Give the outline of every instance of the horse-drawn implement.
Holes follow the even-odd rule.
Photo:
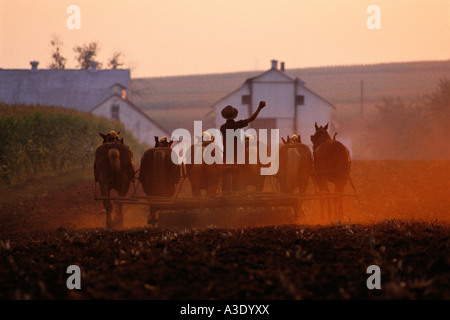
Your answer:
[[[236,227],[287,224],[305,221],[304,203],[319,202],[323,214],[324,203],[328,202],[328,212],[330,218],[332,213],[337,214],[334,218],[339,218],[338,205],[343,197],[357,197],[356,193],[344,193],[342,189],[334,193],[317,189],[312,192],[307,192],[308,181],[318,175],[323,178],[321,172],[314,172],[314,160],[308,148],[299,141],[288,140],[280,149],[280,172],[275,176],[266,176],[263,189],[259,180],[248,175],[253,171],[244,165],[238,166],[217,165],[214,169],[216,180],[210,182],[212,187],[203,184],[201,193],[197,183],[211,176],[211,165],[198,165],[190,168],[185,165],[174,166],[168,156],[171,145],[157,144],[142,156],[138,177],[133,180],[130,196],[122,196],[97,195],[97,181],[95,191],[95,200],[116,204],[120,210],[124,206],[138,206],[146,208],[148,224],[154,227],[202,227],[214,225],[220,227]],[[225,175],[238,182],[231,190],[222,188]],[[335,206],[331,206],[331,200],[334,200]]]
[[[142,196],[134,193],[127,197],[103,197],[96,194],[94,200],[109,200],[113,203],[122,206],[139,206],[146,207],[148,224],[153,227],[204,227],[213,225],[220,227],[235,227],[289,224],[302,221],[305,216],[303,209],[303,203],[307,201],[314,201],[338,199],[340,197],[358,197],[353,193],[332,193],[316,192],[309,194],[290,193],[286,194],[275,192],[251,192],[247,193],[220,193],[214,196],[186,197]]]

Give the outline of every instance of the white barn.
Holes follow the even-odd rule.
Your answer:
[[[131,131],[136,139],[141,143],[153,146],[154,142],[154,136],[158,136],[160,140],[164,136],[170,137],[169,133],[163,128],[155,122],[138,107],[129,100],[122,96],[117,90],[122,88],[117,85],[112,87],[112,95],[95,107],[90,112],[94,115],[120,121],[125,125],[126,129]]]
[[[98,70],[96,62],[91,62],[91,69],[83,70],[65,69],[61,70],[51,69],[38,69],[38,61],[30,61],[31,69],[0,69],[0,102],[8,104],[36,104],[69,108],[84,112],[91,112],[96,115],[122,122],[126,129],[134,135],[139,142],[149,145],[153,145],[155,136],[169,136],[169,133],[129,100],[130,82],[130,69],[104,70]]]
[[[302,142],[311,145],[310,136],[315,133],[314,124],[316,121],[319,125],[323,125],[330,121],[331,109],[335,108],[333,104],[306,87],[304,82],[298,78],[293,78],[286,74],[284,70],[284,62],[279,69],[277,60],[272,60],[270,69],[262,74],[248,79],[237,89],[213,104],[215,115],[216,127],[219,128],[225,121],[221,115],[221,111],[225,106],[230,105],[238,109],[239,113],[236,120],[248,118],[258,107],[259,101],[263,100],[266,101],[266,106],[260,113],[257,119],[251,123],[249,127],[257,129],[279,129],[280,138],[295,134],[302,136]]]

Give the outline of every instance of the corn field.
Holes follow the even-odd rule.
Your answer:
[[[144,146],[139,145],[131,133],[127,132],[121,123],[108,120],[72,110],[62,108],[42,106],[10,105],[0,104],[0,188],[26,182],[34,178],[56,175],[69,170],[91,166],[93,162],[95,149],[102,141],[97,132],[121,131],[121,135],[125,141],[138,155],[145,150]]]

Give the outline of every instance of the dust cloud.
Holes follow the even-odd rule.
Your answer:
[[[302,225],[363,224],[376,223],[388,219],[450,223],[450,161],[444,160],[357,160],[352,162],[352,170],[351,175],[358,197],[343,197],[344,212],[342,216],[332,214],[316,200],[303,200],[304,213],[294,223]],[[280,225],[292,223],[289,219],[292,215],[292,210],[288,208],[271,207],[230,210],[212,207],[205,210],[196,209],[159,212],[160,228],[240,228],[273,225]],[[124,205],[124,220],[125,228],[138,228],[147,226],[148,206]],[[191,196],[189,180],[185,179],[178,196],[187,198]],[[273,191],[273,182],[269,178],[265,184],[264,191]],[[314,183],[310,180],[306,194],[314,194],[315,189]],[[355,191],[348,183],[344,192],[350,194]]]

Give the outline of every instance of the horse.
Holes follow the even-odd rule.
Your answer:
[[[284,139],[282,136],[281,139],[283,143],[284,144],[289,144],[302,143],[301,136],[299,135],[294,134],[291,136],[287,135],[287,140],[284,140]]]
[[[173,195],[175,188],[180,177],[180,170],[179,165],[173,163],[171,156],[172,152],[171,146],[172,148],[173,141],[169,141],[165,136],[160,140],[155,136],[155,147],[144,152],[141,158],[141,164],[138,178],[146,195],[149,196],[162,196],[169,197]]]
[[[324,126],[319,126],[315,122],[315,134],[310,137],[313,144],[314,166],[313,179],[316,181],[317,187],[321,192],[330,192],[328,185],[329,182],[333,184],[335,189],[335,193],[342,193],[346,185],[350,178],[351,162],[349,150],[340,142],[335,139],[336,135],[332,138],[327,131],[328,129],[328,123]],[[342,197],[335,198],[334,213],[342,217],[343,211],[343,204]],[[328,205],[330,209],[330,204],[328,201]],[[322,216],[323,214],[323,206],[322,208]]]
[[[99,134],[103,139],[103,143],[110,142],[115,142],[115,141],[119,142],[123,144],[123,138],[119,138],[120,132],[122,131],[118,131],[117,134],[115,131],[110,131],[108,134],[104,134],[99,132]]]
[[[192,194],[197,197],[201,196],[201,191],[206,189],[206,194],[210,197],[216,195],[220,180],[220,172],[216,163],[208,164],[203,161],[203,155],[205,148],[215,143],[214,138],[205,131],[202,136],[196,138],[202,141],[201,148],[194,144],[191,146],[189,151],[191,156],[190,163],[186,164],[186,174],[191,183]],[[202,164],[195,164],[195,158],[202,158]]]
[[[288,135],[287,142],[282,138],[283,144],[280,148],[279,154],[280,164],[277,176],[280,183],[280,189],[282,193],[293,193],[297,187],[300,194],[301,193],[305,193],[308,185],[309,179],[311,175],[313,167],[312,154],[309,147],[301,142],[300,136],[293,135],[291,139]]]
[[[259,148],[263,147],[268,147],[260,141],[255,140],[253,136],[249,134],[245,138],[245,164],[238,164],[234,165],[235,169],[232,172],[232,185],[234,191],[245,192],[249,189],[246,188],[253,187],[256,192],[262,192],[264,185],[266,176],[261,174],[261,169],[262,165],[259,159]],[[252,154],[256,155],[256,163],[250,163],[250,155]]]
[[[135,174],[133,160],[133,152],[128,146],[123,144],[123,139],[120,139],[118,133],[112,131],[106,135],[98,133],[104,140],[102,144],[97,148],[95,152],[94,171],[95,181],[99,183],[102,197],[109,197],[112,189],[117,190],[119,197],[124,197],[127,193],[134,178]],[[111,215],[113,210],[113,206],[110,200],[104,198],[103,205],[106,211],[106,229],[123,228],[123,220],[122,205],[119,203],[117,207],[118,211],[117,220],[113,221]]]
[[[287,141],[282,138],[283,143],[280,147],[279,152],[279,170],[277,174],[277,178],[279,182],[280,190],[283,193],[294,193],[297,189],[300,194],[305,194],[313,168],[312,154],[309,147],[301,142],[301,138],[300,135],[294,135],[291,137],[287,136]],[[300,212],[302,215],[304,214],[303,203],[302,201],[299,206]]]
[[[141,185],[143,190],[148,197],[156,196],[165,197],[172,197],[174,193],[180,177],[180,166],[176,164],[172,161],[172,148],[173,141],[168,141],[167,137],[163,137],[160,141],[156,135],[155,138],[155,146],[144,152],[141,158],[141,162],[138,179]],[[155,224],[157,220],[156,218],[157,208],[150,206],[150,211],[148,217],[148,224]]]

